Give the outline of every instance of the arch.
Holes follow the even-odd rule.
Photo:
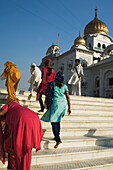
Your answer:
[[[73,61],[71,60],[69,60],[67,64],[68,68],[68,70],[71,70],[72,69]]]
[[[95,87],[98,88],[100,87],[100,79],[98,75],[95,79]]]
[[[105,48],[105,49],[102,55],[102,57],[105,57],[106,55],[110,55],[109,54],[113,49],[113,44],[109,45]]]
[[[113,79],[113,71],[109,70],[104,74],[104,82],[105,88],[109,89],[110,87],[110,83],[109,85],[110,82],[109,81],[112,77]]]
[[[97,46],[99,47],[97,48],[101,48],[101,44],[99,42]]]
[[[106,48],[105,44],[103,44],[102,47],[104,50]]]
[[[95,97],[99,97],[100,93],[100,77],[98,75],[95,79]]]
[[[88,47],[91,47],[91,43],[89,43]]]
[[[81,64],[83,68],[83,69],[87,67],[88,63],[85,59],[82,59]]]

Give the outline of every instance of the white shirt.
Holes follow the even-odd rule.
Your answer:
[[[70,79],[69,78],[68,84],[73,84],[74,85],[78,83],[80,80],[81,82],[81,76],[85,75],[83,73],[83,68],[80,63],[73,72],[73,70],[70,71],[74,73],[73,74]],[[78,77],[79,74],[80,77]],[[77,73],[78,70],[78,75]],[[77,72],[76,70],[77,68]]]
[[[41,73],[40,69],[36,66],[34,72],[32,69],[31,71],[31,75],[32,75],[30,79],[27,81],[30,83],[34,83],[34,80],[36,82],[40,82],[41,80]]]

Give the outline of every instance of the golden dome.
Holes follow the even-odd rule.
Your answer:
[[[52,52],[58,51],[59,53],[59,47],[57,45],[53,45],[49,47],[46,53],[46,55],[49,55],[54,53]]]
[[[74,44],[75,45],[80,44],[84,44],[85,46],[85,42],[84,38],[81,37],[80,33],[79,31],[79,36],[75,39]]]
[[[94,20],[93,20],[87,24],[84,30],[84,35],[96,33],[104,33],[108,35],[108,31],[109,32],[107,27],[106,24],[97,18],[97,9],[95,9],[95,16]]]

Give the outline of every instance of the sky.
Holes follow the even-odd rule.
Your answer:
[[[60,53],[63,53],[69,50],[74,43],[74,41],[78,36],[80,31],[82,36],[84,36],[84,28],[90,21],[94,19],[95,13],[94,9],[97,8],[98,10],[97,12],[98,18],[106,24],[109,30],[109,35],[113,38],[113,0],[78,0],[55,0],[57,1],[49,0],[0,0],[0,76],[4,69],[4,64],[6,61],[10,61],[16,64],[21,73],[21,79],[19,83],[18,89],[23,90],[28,90],[29,86],[28,82],[27,82],[30,77],[30,67],[31,63],[35,63],[40,66],[43,57],[46,55],[47,50],[53,43],[57,45],[58,43],[58,33],[59,35],[59,45]],[[0,81],[0,88],[5,88],[5,81]]]

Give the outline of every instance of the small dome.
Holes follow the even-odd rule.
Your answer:
[[[107,27],[106,24],[97,18],[97,9],[95,9],[95,16],[94,20],[93,20],[87,24],[84,30],[84,35],[96,33],[104,33],[108,35],[108,31],[109,32]]]
[[[75,45],[80,44],[84,44],[85,46],[85,42],[84,38],[81,37],[80,33],[79,31],[79,36],[75,39],[74,44]]]
[[[57,51],[58,53],[59,51],[59,47],[57,45],[53,45],[49,47],[46,53],[46,55],[48,55],[52,54]]]

